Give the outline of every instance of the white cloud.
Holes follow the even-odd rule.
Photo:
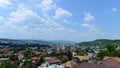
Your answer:
[[[1,15],[0,17],[0,21],[3,21],[4,19]]]
[[[115,12],[117,11],[117,8],[112,8],[112,11]]]
[[[16,24],[25,23],[23,24],[28,23],[35,22],[33,23],[40,22],[41,23],[45,20],[43,19],[39,16],[36,14],[38,13],[36,13],[31,10],[30,10],[27,8],[22,4],[20,4],[18,10],[16,11],[11,12],[10,17],[9,19],[8,17],[8,22],[5,24]]]
[[[52,1],[54,0],[44,0],[42,1],[38,4],[35,6],[39,8],[44,12],[46,12],[56,7],[56,4]]]
[[[0,0],[0,7],[5,8],[9,6],[12,6],[13,5],[10,0]]]
[[[86,38],[90,38],[87,40],[92,40],[100,38],[103,38],[104,34],[96,25],[92,24],[85,23],[80,25],[84,28],[88,28],[88,31],[82,32],[80,34],[82,38],[83,36],[84,40]]]
[[[72,12],[71,14],[68,10],[61,8],[63,7],[59,8],[57,5],[53,0],[39,0],[39,2],[36,1],[34,0],[31,1],[27,0],[23,3],[19,3],[15,4],[15,10],[12,11],[8,17],[5,17],[5,19],[2,17],[0,17],[0,20],[7,20],[5,21],[3,26],[0,26],[0,37],[14,38],[25,39],[44,39],[53,40],[58,39],[64,40],[79,41],[82,36],[82,33],[85,35],[86,34],[87,34],[88,37],[88,33],[89,34],[93,37],[94,35],[92,36],[92,32],[93,33],[97,32],[93,29],[97,28],[95,26],[91,26],[86,24],[86,26],[84,23],[83,27],[89,27],[89,33],[86,32],[87,33],[83,33],[82,30],[80,34],[79,29],[75,30],[65,24],[76,25],[80,23],[75,23],[69,22],[69,19],[66,19],[72,16]],[[28,5],[32,4],[33,7],[32,7]],[[36,2],[34,3],[31,2],[35,2],[34,1]],[[77,27],[75,28],[80,28],[78,27]],[[51,13],[52,10],[52,15]],[[63,22],[65,23],[60,23]],[[26,2],[27,1],[27,5]],[[37,7],[36,5],[37,3]],[[39,13],[38,11],[39,9]],[[41,13],[42,12],[44,13]]]
[[[92,24],[85,23],[80,26],[84,27],[93,28],[95,28],[95,26],[96,25]]]
[[[66,35],[73,32],[76,32],[72,29],[71,29],[64,27],[54,20],[53,17],[52,17],[48,15],[48,17],[46,18],[42,18],[35,12],[27,8],[22,4],[20,4],[18,9],[15,11],[11,12],[10,16],[8,17],[10,18],[7,18],[5,23],[3,27],[1,27],[1,29],[0,33],[5,34],[10,33],[8,34],[12,36],[12,38],[25,38],[30,39],[28,38],[41,39],[55,39],[59,38],[60,39],[64,39],[65,36],[69,38],[71,36]],[[63,38],[62,36],[61,38],[61,34],[64,34]],[[1,19],[3,19],[2,16]],[[6,38],[8,36],[7,34]],[[8,29],[9,27],[9,31]],[[1,36],[3,36],[2,34]]]
[[[58,8],[56,11],[55,17],[56,19],[63,18],[67,18],[73,16],[71,15],[73,14],[68,11],[62,8]]]
[[[84,16],[85,14],[84,21],[88,22],[92,20],[94,20],[94,16],[93,15],[92,16],[90,12],[86,12],[85,11]]]
[[[101,31],[95,26],[97,25],[85,23],[81,25],[81,26],[85,28],[89,28],[89,32],[91,32],[94,33],[92,32],[97,33],[101,33]]]
[[[65,19],[62,21],[66,24],[70,24],[71,23],[67,20]]]

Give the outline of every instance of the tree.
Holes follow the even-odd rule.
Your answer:
[[[115,50],[115,46],[113,45],[107,45],[106,47],[108,52],[111,52]]]
[[[36,65],[40,66],[44,61],[45,63],[45,60],[43,56],[39,57],[41,58],[36,62]]]
[[[18,60],[18,56],[12,55],[11,57],[10,55],[10,60],[13,61],[17,61]]]
[[[83,52],[78,52],[79,57],[80,56],[84,56],[86,54]]]
[[[101,60],[105,57],[103,56],[110,56],[110,53],[106,51],[101,51],[97,54],[97,58],[98,56]]]
[[[22,65],[21,68],[24,68],[24,66],[31,63],[33,61],[31,60],[25,60]]]
[[[0,65],[0,68],[18,68],[18,65],[16,63],[14,64],[9,63],[11,62],[6,61],[4,62]]]
[[[25,58],[30,59],[31,59],[32,55],[32,52],[30,51],[26,51],[24,54]]]
[[[72,60],[73,56],[71,52],[68,50],[68,55],[67,53],[68,59],[68,60]]]
[[[120,50],[114,50],[116,51],[112,51],[110,54],[111,57],[120,57]]]

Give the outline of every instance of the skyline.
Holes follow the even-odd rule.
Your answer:
[[[119,28],[120,22],[120,9],[119,0],[115,0],[107,1],[102,0],[98,1],[94,0],[91,1],[83,0],[74,1],[70,0],[28,0],[0,0],[0,38],[19,39],[36,39],[55,40],[60,40],[79,41],[86,41],[98,39],[120,39],[119,32],[120,26]]]

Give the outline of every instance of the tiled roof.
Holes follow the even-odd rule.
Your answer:
[[[89,56],[73,56],[79,59],[80,60],[88,60],[89,58]]]
[[[63,64],[62,65],[68,68],[72,68],[73,66],[78,65],[76,63],[72,61],[69,61]]]
[[[115,68],[113,67],[108,66],[101,64],[96,64],[85,62],[82,63],[71,68]]]
[[[32,60],[39,60],[41,58],[37,57],[33,57]]]
[[[44,59],[49,63],[57,63],[62,62],[62,61],[56,58],[46,58],[48,59]]]
[[[117,68],[120,67],[120,63],[118,59],[120,58],[110,58],[108,59],[107,59],[101,62],[100,64],[101,64],[113,67]]]
[[[120,62],[120,58],[116,57],[111,57],[105,56],[103,60],[104,61],[108,59],[111,59],[115,61]]]

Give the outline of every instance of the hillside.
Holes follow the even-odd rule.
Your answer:
[[[58,44],[56,45],[63,44],[75,44],[75,42],[69,41],[55,40],[51,40],[53,41],[49,40],[50,41],[44,40],[37,40],[23,39],[19,40],[21,39],[4,39],[0,38],[0,46],[32,46],[45,45],[49,45]]]
[[[98,40],[84,42],[79,43],[76,45],[85,46],[101,46],[112,45],[116,45],[120,44],[120,40],[115,40],[103,39],[96,39]]]

